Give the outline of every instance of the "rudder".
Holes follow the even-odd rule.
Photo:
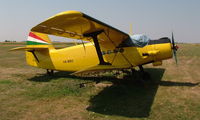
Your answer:
[[[49,52],[51,49],[55,49],[54,48],[50,39],[48,35],[49,34],[45,34],[37,32],[33,32],[31,31],[28,36],[28,38],[26,44],[27,45],[24,49],[26,50],[26,60],[29,65],[37,67],[41,67],[42,68],[50,63],[50,59]]]
[[[51,48],[53,48],[52,43],[48,35],[46,34],[35,32],[30,32],[26,43],[28,46],[34,46],[43,45],[47,45]]]

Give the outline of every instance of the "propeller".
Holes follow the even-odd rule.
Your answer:
[[[172,33],[172,48],[174,57],[176,64],[178,63],[177,56],[176,51],[177,53],[178,48],[179,47],[175,44],[173,32]]]

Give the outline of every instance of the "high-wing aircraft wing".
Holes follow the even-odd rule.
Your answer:
[[[121,42],[129,37],[129,35],[115,28],[89,16],[83,13],[76,11],[65,11],[67,12],[62,12],[52,17],[32,28],[31,31],[43,33],[53,35],[70,38],[75,39],[80,39],[86,41],[92,41],[92,37],[87,35],[91,33],[92,34],[96,32],[101,31],[101,32],[98,36],[98,40],[101,47],[101,49],[107,48],[112,49],[113,49],[121,43]]]

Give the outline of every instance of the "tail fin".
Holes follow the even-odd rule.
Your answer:
[[[10,51],[21,50],[29,51],[33,50],[37,50],[38,51],[46,49],[50,49],[54,48],[51,41],[48,36],[49,35],[41,33],[35,32],[30,32],[26,43],[27,46],[23,47],[19,47],[11,49]]]
[[[27,46],[23,47],[19,47],[11,49],[11,51],[13,51],[20,50],[25,51],[26,55],[26,60],[29,65],[37,67],[46,68],[46,66],[50,69],[54,68],[48,64],[52,63],[51,62],[51,59],[49,55],[49,50],[54,48],[47,34],[45,34],[34,32],[30,32],[28,38],[27,42]],[[45,57],[45,61],[41,61],[41,59],[44,59]]]
[[[32,44],[32,46],[39,45],[48,45],[51,49],[53,47],[52,44],[52,43],[47,34],[40,33],[36,32],[30,32],[27,40],[27,46],[31,46]]]

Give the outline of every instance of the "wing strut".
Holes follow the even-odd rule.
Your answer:
[[[87,33],[83,34],[83,36],[88,37],[92,37],[95,45],[96,50],[99,60],[99,65],[112,65],[109,63],[104,61],[101,51],[97,36],[103,32],[105,30],[98,30],[100,31],[96,31],[91,33]]]
[[[35,50],[31,50],[27,52],[31,52],[32,53],[34,57],[37,61],[39,64],[39,60],[35,53]]]

